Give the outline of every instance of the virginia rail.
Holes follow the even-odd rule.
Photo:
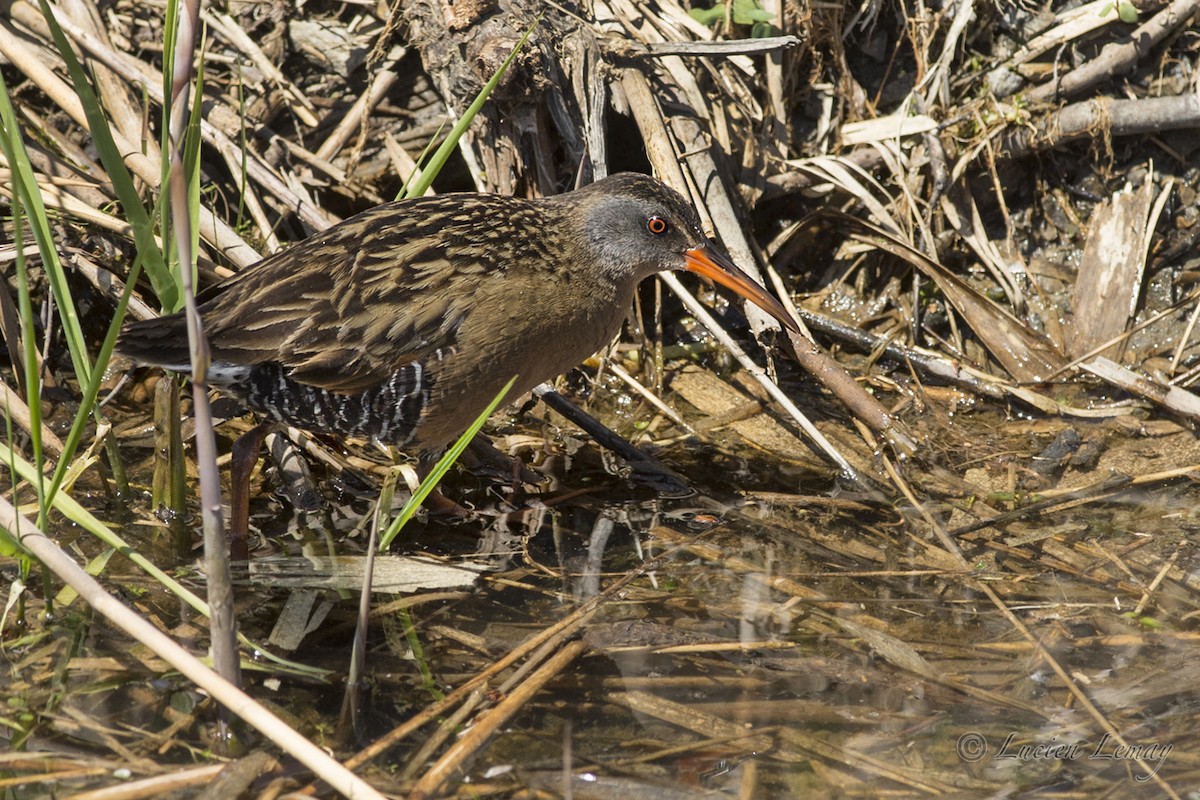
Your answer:
[[[374,207],[256,264],[202,295],[199,309],[211,349],[210,381],[258,412],[303,429],[374,438],[431,459],[462,432],[514,374],[513,398],[573,367],[611,341],[619,331],[639,282],[657,271],[687,268],[737,292],[794,330],[798,327],[784,308],[706,239],[695,210],[680,194],[648,176],[623,172],[573,192],[536,200],[480,194],[454,194],[404,200]],[[184,316],[179,313],[126,326],[117,350],[139,362],[187,373],[190,363]]]

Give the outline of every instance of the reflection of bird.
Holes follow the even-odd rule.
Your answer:
[[[472,193],[419,198],[377,206],[262,261],[215,288],[199,307],[212,352],[209,381],[270,417],[309,430],[370,437],[431,457],[462,432],[512,376],[519,375],[510,398],[572,367],[608,343],[619,331],[639,281],[657,271],[688,268],[738,292],[795,330],[796,325],[782,306],[705,239],[695,211],[679,194],[650,177],[625,172],[573,192],[537,201]],[[187,372],[190,366],[184,316],[180,314],[130,324],[122,333],[117,349],[137,361]]]

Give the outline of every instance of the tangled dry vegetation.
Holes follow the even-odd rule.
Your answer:
[[[540,20],[434,188],[547,195],[622,169],[651,171],[692,196],[727,251],[794,306],[819,346],[786,337],[748,308],[752,342],[736,309],[669,276],[642,291],[628,334],[605,362],[565,388],[700,492],[683,507],[578,501],[570,491],[604,471],[557,416],[509,418],[493,438],[556,480],[554,523],[495,510],[485,534],[534,533],[480,592],[427,593],[375,611],[383,619],[400,605],[431,609],[417,627],[440,700],[409,676],[416,638],[401,625],[375,648],[376,726],[399,725],[359,754],[329,732],[303,687],[283,702],[307,736],[329,744],[378,791],[407,796],[697,796],[711,788],[762,798],[817,793],[987,796],[1031,787],[1049,796],[1093,796],[1101,789],[1179,797],[1196,787],[1198,554],[1191,540],[1200,472],[1197,323],[1200,162],[1199,0],[1068,3],[731,1],[706,13],[679,0],[396,2],[232,2],[204,7],[199,280],[206,285],[358,210],[393,198],[534,22]],[[184,685],[131,687],[166,670],[151,652],[95,654],[32,614],[47,599],[36,585],[21,596],[31,621],[5,626],[11,752],[0,763],[23,788],[106,786],[118,768],[184,785],[208,781],[223,765],[180,770],[201,748],[212,709]],[[0,19],[0,68],[13,109],[3,133],[22,137],[91,353],[104,337],[136,252],[128,205],[94,146],[94,132],[40,7],[12,0]],[[150,216],[161,193],[164,5],[146,0],[49,4],[86,72]],[[10,361],[1,372],[13,448],[28,460],[35,427],[50,467],[61,456],[85,381],[66,349],[44,257],[5,215],[0,318]],[[95,515],[124,518],[128,534],[166,531],[136,489],[154,484],[154,503],[193,509],[144,435],[152,397],[170,412],[173,381],[120,386],[101,421],[88,423],[67,487]],[[393,466],[365,444],[303,440],[307,459],[348,510],[324,535],[361,549],[362,504]],[[586,568],[536,545],[538,533],[606,539],[616,519],[656,557]],[[193,619],[171,608],[123,562],[105,580],[175,638],[202,638]],[[298,786],[297,777],[260,753],[225,772],[231,789],[273,793]],[[1015,732],[1018,744],[1129,745],[1120,758],[1031,756],[998,762],[994,746]],[[325,623],[315,614],[280,650],[344,646],[338,614]],[[33,503],[33,473],[13,468],[8,501]],[[37,756],[40,742],[86,742],[87,755]],[[495,495],[461,474],[454,490],[484,508]],[[19,307],[18,254],[28,262],[35,308]],[[127,313],[156,314],[155,292],[142,280]],[[265,638],[276,622],[246,610],[241,624]],[[12,200],[15,164],[4,163],[0,195]],[[255,479],[264,495],[281,481],[282,466]],[[41,389],[26,387],[31,353]],[[22,332],[36,312],[37,342]],[[130,796],[162,784],[132,782]]]

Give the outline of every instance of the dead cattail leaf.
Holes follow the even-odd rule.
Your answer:
[[[865,221],[832,211],[824,211],[812,216],[816,219],[833,222],[850,237],[888,252],[908,262],[936,284],[947,300],[965,319],[992,356],[1020,382],[1036,382],[1063,368],[1067,360],[1048,341],[1005,310],[981,295],[944,267],[910,245],[884,230]]]

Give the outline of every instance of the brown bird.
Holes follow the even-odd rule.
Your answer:
[[[732,289],[794,330],[798,328],[784,308],[706,239],[695,210],[681,195],[651,177],[624,172],[573,192],[536,200],[480,194],[455,194],[404,200],[374,207],[256,264],[214,288],[199,307],[212,355],[209,381],[270,418],[309,430],[373,438],[431,458],[457,437],[515,374],[512,398],[573,367],[611,341],[619,331],[640,280],[660,270],[689,269]],[[184,316],[179,314],[128,324],[117,343],[118,351],[140,362],[188,373],[190,364]]]

